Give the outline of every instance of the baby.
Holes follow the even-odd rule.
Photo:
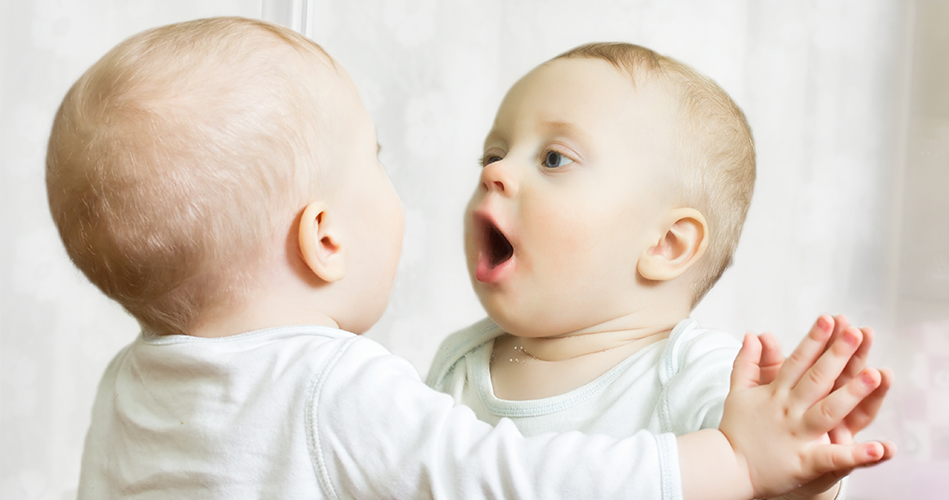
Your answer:
[[[868,383],[853,379],[831,393],[861,340],[844,334],[832,342],[830,329],[815,330],[774,378],[760,362],[775,358],[773,348],[750,334],[735,364],[734,384],[719,427],[682,436],[644,431],[620,439],[574,432],[525,438],[509,420],[490,426],[451,398],[424,385],[411,365],[361,336],[383,313],[391,290],[401,246],[403,215],[399,199],[378,160],[374,125],[346,71],[319,47],[291,30],[249,19],[215,18],[166,26],[132,36],[95,63],[67,93],[54,121],[47,157],[47,188],[51,212],[70,257],[95,285],[138,318],[143,332],[113,359],[100,382],[84,450],[79,498],[585,498],[740,499],[791,491],[797,484],[887,458],[883,444],[825,444],[822,436],[859,410],[881,381],[878,371],[867,369]]]
[[[428,383],[474,409],[479,418],[493,424],[509,417],[526,436],[575,430],[624,437],[645,429],[682,435],[719,425],[729,388],[729,376],[740,345],[731,335],[702,328],[688,315],[730,264],[751,198],[755,174],[755,153],[751,133],[741,109],[715,83],[679,62],[642,47],[617,42],[582,45],[539,66],[516,83],[504,98],[484,145],[481,179],[465,214],[467,264],[474,290],[490,317],[445,339],[428,375]],[[844,377],[853,378],[863,368],[873,332],[853,329],[842,316],[820,318],[815,328],[864,337],[862,348]],[[882,383],[849,428],[834,431],[833,438],[845,441],[873,419],[892,378],[884,371]],[[826,478],[794,494],[835,496],[834,478]]]

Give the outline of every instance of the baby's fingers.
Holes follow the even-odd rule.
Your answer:
[[[792,390],[792,397],[796,400],[809,407],[832,391],[837,379],[840,375],[861,343],[862,335],[860,331],[852,327],[848,327],[808,370]]]
[[[861,374],[814,405],[804,413],[804,424],[807,431],[816,435],[827,433],[837,426],[869,396],[880,386],[882,378],[880,372],[872,368],[866,368]]]
[[[789,389],[795,385],[820,356],[824,350],[831,335],[833,327],[833,319],[826,315],[821,315],[812,327],[808,334],[787,359],[779,371],[775,381],[778,385]]]
[[[759,338],[748,332],[743,339],[742,346],[733,364],[733,370],[731,376],[731,389],[742,388],[750,388],[758,386],[760,381],[760,371],[759,364],[762,352],[762,348]]]
[[[859,432],[869,425],[875,418],[883,402],[892,383],[893,377],[892,371],[885,368],[879,370],[881,377],[880,383],[872,393],[862,400],[854,410],[845,418],[844,422],[848,430],[852,434]],[[833,433],[831,436],[833,442]]]
[[[881,462],[891,459],[896,454],[897,450],[896,444],[890,441],[882,441],[881,443],[884,449],[883,457],[878,461]],[[873,465],[872,463],[868,465]]]
[[[848,471],[855,468],[868,466],[878,463],[887,457],[887,449],[882,443],[876,442],[844,445],[836,444],[819,445],[808,452],[809,455],[805,464],[805,475],[812,477],[818,477],[822,475],[839,471]],[[895,453],[895,447],[892,447],[892,453]]]
[[[851,379],[855,377],[866,367],[870,349],[872,345],[874,337],[874,332],[872,328],[864,327],[860,329],[862,336],[862,341],[859,347],[850,360],[848,364],[835,384],[834,390],[842,386]],[[837,332],[835,327],[835,334],[832,338],[839,336],[842,332]],[[840,324],[841,320],[835,317],[835,323]],[[842,320],[846,321],[846,317]]]
[[[769,384],[774,381],[779,371],[785,360],[779,342],[775,336],[769,333],[765,333],[758,336],[762,349],[759,365],[760,371],[760,384]]]

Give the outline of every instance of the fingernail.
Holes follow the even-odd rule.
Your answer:
[[[859,345],[860,336],[856,334],[856,330],[852,327],[848,327],[844,332],[843,337],[845,342],[851,345]]]
[[[869,458],[876,459],[881,456],[881,452],[879,448],[875,443],[867,444],[867,454]]]
[[[866,369],[861,372],[861,380],[865,385],[870,386],[874,385],[875,381],[870,370]]]
[[[817,325],[820,329],[824,331],[828,331],[832,328],[832,324],[829,318],[825,315],[820,315],[817,321]]]

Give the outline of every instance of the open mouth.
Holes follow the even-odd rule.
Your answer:
[[[516,258],[514,246],[501,230],[489,217],[476,215],[480,228],[479,243],[480,247],[474,277],[480,282],[486,284],[495,284],[506,279],[513,270]]]
[[[488,222],[486,225],[485,246],[486,244],[485,252],[490,268],[494,268],[509,260],[513,255],[514,251],[513,247],[509,241],[494,224]]]

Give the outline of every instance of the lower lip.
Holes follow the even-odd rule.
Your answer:
[[[476,279],[481,283],[492,284],[500,282],[509,274],[513,271],[516,257],[513,256],[501,264],[492,267],[487,256],[480,256],[475,275]]]

